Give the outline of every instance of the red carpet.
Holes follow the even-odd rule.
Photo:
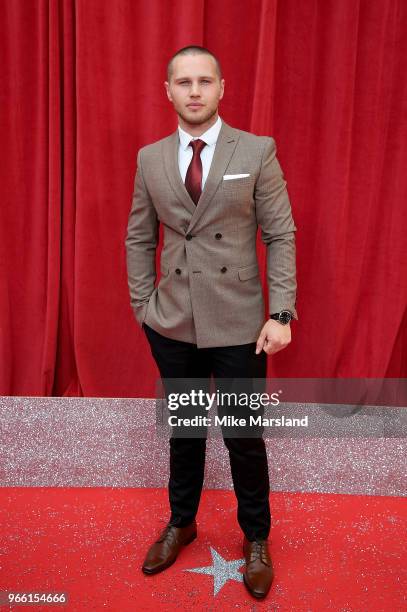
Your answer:
[[[147,577],[139,570],[145,553],[155,534],[164,527],[167,516],[167,492],[163,490],[137,489],[1,489],[1,567],[0,590],[69,592],[69,606],[15,606],[12,610],[106,610],[118,612],[141,610],[229,610],[344,611],[395,612],[407,609],[405,596],[407,557],[405,544],[407,508],[404,498],[292,493],[272,493],[271,498],[272,519],[271,550],[275,571],[275,580],[268,598],[260,603],[252,599],[240,581],[228,580],[214,597],[214,576],[207,574],[182,570],[212,566],[211,548],[227,561],[242,559],[241,534],[235,516],[235,497],[232,491],[204,491],[198,517],[198,538],[183,550],[176,563],[162,574]]]

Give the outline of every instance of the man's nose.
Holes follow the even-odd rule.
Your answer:
[[[191,90],[191,95],[198,95],[200,92],[199,84],[197,83],[192,83]]]

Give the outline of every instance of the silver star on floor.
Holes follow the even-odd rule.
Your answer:
[[[214,576],[214,596],[218,595],[217,594],[228,580],[234,580],[238,582],[243,582],[243,575],[238,570],[246,560],[242,559],[232,561],[228,561],[221,556],[214,548],[210,547],[210,550],[212,557],[213,564],[209,566],[183,570],[185,571],[210,575]]]

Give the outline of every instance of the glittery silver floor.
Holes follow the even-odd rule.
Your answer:
[[[168,480],[168,441],[156,431],[156,404],[154,399],[2,397],[0,402],[1,436],[0,465],[0,485],[6,487],[166,487]],[[406,442],[407,412],[406,408],[366,407],[358,414],[343,419],[347,406],[338,407],[287,404],[284,409],[300,416],[309,415],[310,427],[305,431],[287,432],[266,430],[264,437],[267,445],[272,490],[400,496],[406,495],[407,470],[406,466],[407,446]],[[209,437],[207,450],[205,489],[232,489],[228,456],[222,438]]]

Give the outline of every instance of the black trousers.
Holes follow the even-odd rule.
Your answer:
[[[212,374],[214,379],[251,378],[266,379],[267,355],[263,350],[259,355],[255,354],[255,343],[224,347],[199,348],[194,344],[172,339],[165,337],[143,323],[143,328],[162,379],[169,378],[209,378]],[[238,505],[237,518],[242,531],[250,541],[268,538],[270,529],[269,482],[267,456],[264,440],[260,434],[255,437],[224,437],[224,443],[228,449],[233,483]],[[197,513],[203,485],[206,447],[206,437],[171,437],[169,441],[170,445],[170,473],[168,489],[171,514],[169,523],[180,527],[190,524],[194,519]]]

